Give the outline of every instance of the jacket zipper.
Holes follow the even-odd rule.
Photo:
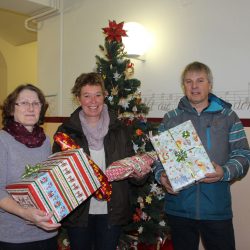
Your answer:
[[[209,124],[206,129],[207,144],[207,149],[210,150],[211,148],[211,128]]]
[[[195,184],[197,185],[197,189],[196,204],[196,219],[199,220],[200,218],[200,184],[199,183]]]

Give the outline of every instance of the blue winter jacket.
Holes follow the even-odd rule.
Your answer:
[[[248,143],[244,129],[242,124],[235,112],[231,108],[231,104],[226,102],[212,94],[209,94],[209,99],[210,105],[199,114],[190,104],[187,98],[183,97],[180,101],[177,109],[167,112],[159,129],[161,131],[167,130],[180,124],[188,120],[191,120],[211,160],[223,167],[224,172],[224,176],[220,181],[213,183],[198,183],[180,191],[177,195],[166,193],[165,198],[165,212],[172,215],[199,220],[223,220],[232,218],[232,212],[230,186],[231,182],[245,176],[249,168],[250,156],[250,152]],[[158,182],[161,174],[164,170],[162,165],[159,161],[155,161],[155,177]]]

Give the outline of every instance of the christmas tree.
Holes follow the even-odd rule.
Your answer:
[[[146,116],[148,113],[149,109],[142,101],[140,89],[141,83],[139,80],[134,78],[134,64],[126,57],[126,53],[122,39],[123,36],[127,36],[126,32],[123,28],[123,22],[119,23],[115,21],[109,21],[109,26],[103,29],[105,37],[105,44],[99,46],[103,56],[96,56],[97,67],[97,71],[102,75],[108,95],[106,101],[109,108],[115,110],[120,118],[124,123],[132,128],[133,134],[132,138],[134,149],[136,153],[154,150],[148,136],[149,131],[155,131],[156,126],[148,122]],[[121,240],[120,249],[130,249],[133,244],[155,244],[164,241],[168,233],[169,229],[163,211],[164,193],[160,186],[154,180],[152,172],[147,181],[143,186],[137,187],[133,187],[132,193],[134,215],[131,223],[124,228],[124,234]]]
[[[126,54],[122,40],[122,36],[126,36],[126,32],[123,28],[123,22],[118,24],[114,21],[109,21],[109,27],[103,29],[104,33],[106,36],[104,46],[99,46],[105,57],[96,56],[97,62],[97,70],[103,77],[106,89],[108,93],[107,103],[110,108],[116,111],[120,119],[124,121],[128,125],[135,127],[135,133],[133,138],[135,150],[145,150],[146,146],[152,147],[144,132],[149,130],[148,124],[145,117],[149,110],[147,106],[141,102],[141,93],[139,89],[141,82],[137,79],[133,78],[134,69],[134,65],[130,60],[126,58]]]

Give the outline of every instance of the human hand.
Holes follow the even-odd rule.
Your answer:
[[[171,185],[169,180],[165,172],[162,172],[161,175],[160,180],[161,184],[165,187],[166,191],[171,194],[176,195],[178,194],[178,192],[174,192]]]
[[[34,208],[24,208],[23,211],[23,218],[26,219],[28,224],[33,224],[47,231],[50,231],[58,229],[61,225],[60,223],[53,223],[49,222],[49,221],[53,215],[53,212],[47,213],[44,211]]]
[[[208,173],[204,176],[207,176],[203,179],[199,181],[201,182],[208,183],[211,183],[219,181],[223,178],[224,174],[224,172],[221,166],[217,164],[214,162],[212,162],[213,165],[215,169],[215,172],[213,173]]]

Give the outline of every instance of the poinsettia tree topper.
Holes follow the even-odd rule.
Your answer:
[[[127,36],[125,29],[124,31],[123,28],[124,22],[118,23],[117,25],[116,21],[109,21],[109,27],[103,28],[104,33],[106,36],[106,40],[111,41],[115,41],[119,43],[122,42],[122,36]]]

